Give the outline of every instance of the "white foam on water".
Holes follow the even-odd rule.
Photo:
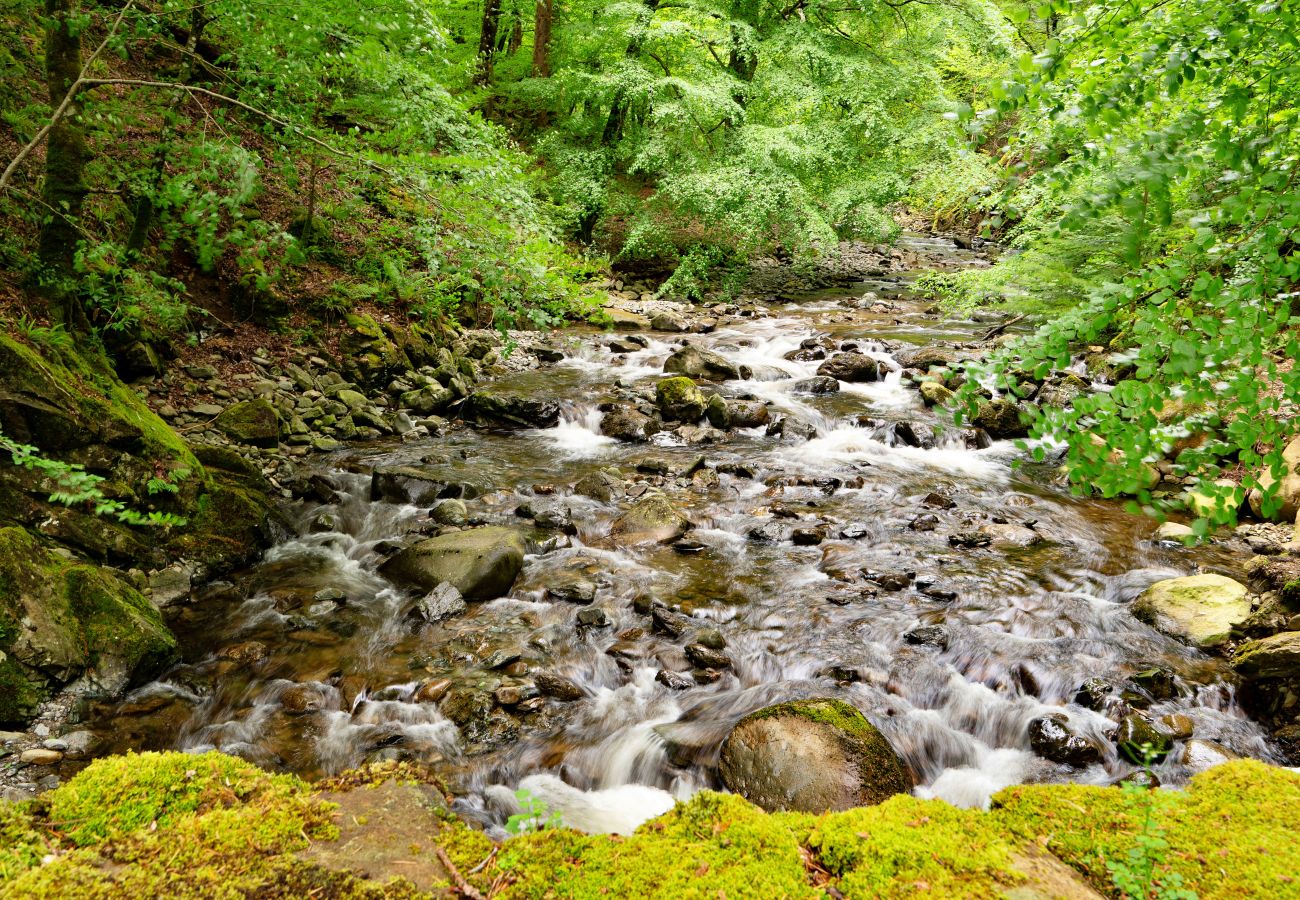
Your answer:
[[[899,411],[913,409],[920,409],[923,405],[917,392],[903,385],[901,371],[887,372],[883,379],[875,382],[841,383],[841,391],[865,398],[874,408],[890,411]]]
[[[955,806],[965,808],[988,808],[991,796],[1004,788],[1024,782],[1033,762],[1033,755],[1027,751],[1010,748],[991,749],[982,744],[977,747],[977,761],[975,765],[947,768],[929,785],[916,788],[914,794],[923,799],[941,799]]]
[[[556,426],[534,432],[565,457],[580,458],[597,455],[617,442],[614,438],[601,434],[600,427],[603,415],[596,407],[585,407],[562,415]]]
[[[941,447],[926,449],[904,446],[891,447],[873,438],[870,430],[848,425],[842,425],[805,443],[783,451],[792,466],[814,466],[832,463],[849,464],[862,462],[906,472],[920,472],[937,469],[949,474],[999,482],[1009,480],[1010,472],[1006,457],[1016,454],[1013,446],[1000,442],[985,450],[973,450],[955,447]]]
[[[644,822],[668,812],[676,802],[673,795],[663,789],[636,784],[630,784],[595,790],[583,790],[569,785],[553,774],[541,773],[528,776],[519,782],[519,787],[538,807],[539,826],[545,824],[552,813],[558,814],[563,825],[590,834],[631,834]],[[513,792],[502,786],[491,786],[485,792],[492,804],[511,814],[517,814],[523,810]]]

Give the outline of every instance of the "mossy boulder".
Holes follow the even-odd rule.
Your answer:
[[[451,533],[422,541],[399,552],[380,566],[383,576],[427,592],[446,582],[452,584],[466,600],[491,600],[508,593],[522,569],[526,546],[519,532],[505,527],[490,526]]]
[[[111,569],[66,560],[50,551],[22,528],[0,528],[0,722],[23,722],[33,714],[35,704],[63,685],[81,678],[88,692],[115,693],[135,679],[154,675],[176,659],[176,642],[149,601]]]
[[[910,791],[911,782],[904,765],[886,739],[855,707],[834,699],[814,699],[784,703],[759,710],[739,720],[722,745],[719,771],[726,786],[768,811],[785,810],[820,812],[877,804],[893,795]]]
[[[276,409],[267,399],[257,398],[232,405],[222,412],[215,421],[215,426],[228,437],[237,442],[262,447],[273,447],[278,444],[281,432],[281,424]]]
[[[349,381],[370,389],[379,389],[400,375],[414,368],[413,361],[388,330],[372,317],[358,314],[350,314],[345,317],[343,330],[339,343],[339,356],[343,375]]]
[[[661,379],[656,386],[656,399],[661,415],[666,421],[697,422],[704,416],[707,408],[707,400],[694,381],[684,375]]]
[[[1007,398],[982,402],[973,421],[974,425],[983,429],[992,437],[996,439],[1022,438],[1028,436],[1028,425],[1022,421],[1020,405],[1014,401]]]
[[[1218,646],[1228,641],[1233,627],[1245,621],[1251,614],[1251,603],[1246,586],[1224,576],[1209,573],[1159,581],[1152,585],[1137,598],[1132,607],[1135,616],[1161,630],[1203,648]]]
[[[613,521],[611,528],[611,534],[617,542],[624,544],[664,543],[672,541],[686,533],[690,526],[689,520],[666,495],[657,492],[645,495]]]
[[[919,391],[923,401],[928,406],[945,406],[954,398],[955,393],[937,381],[926,380],[920,384]]]
[[[1256,678],[1275,678],[1300,679],[1300,632],[1288,631],[1247,643],[1238,648],[1232,659],[1232,666],[1241,674]]]

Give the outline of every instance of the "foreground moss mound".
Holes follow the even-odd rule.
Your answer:
[[[456,870],[446,885],[422,893],[397,876],[368,880],[299,857],[310,844],[337,840],[332,807],[317,791],[368,791],[381,779],[404,780],[400,772],[377,771],[312,787],[294,777],[271,774],[224,755],[144,754],[101,759],[60,789],[22,806],[0,806],[0,897],[464,897],[466,889],[501,898],[856,898],[929,896],[951,898],[1120,897],[1107,864],[1129,859],[1151,801],[1162,841],[1154,869],[1157,886],[1180,883],[1203,898],[1300,897],[1299,774],[1249,761],[1230,762],[1195,778],[1188,790],[1145,795],[1085,786],[1021,786],[1000,793],[987,813],[899,795],[878,806],[825,815],[766,814],[737,796],[704,792],[626,838],[583,835],[560,828],[513,839],[500,846],[446,814],[434,833],[410,833],[411,853],[443,854]]]

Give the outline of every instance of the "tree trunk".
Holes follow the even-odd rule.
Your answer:
[[[533,46],[532,69],[534,77],[545,78],[551,75],[548,51],[551,35],[554,9],[553,4],[554,0],[536,0],[534,41]]]
[[[75,250],[81,233],[78,224],[87,193],[84,177],[88,151],[80,117],[79,102],[75,97],[66,114],[53,125],[48,135],[44,183],[42,197],[46,207],[38,245],[38,259],[42,270],[43,290],[49,303],[52,321],[74,331],[82,330],[87,321],[73,290]],[[46,73],[49,101],[56,110],[80,76],[82,67],[80,30],[76,22],[77,0],[46,0]]]
[[[486,84],[491,78],[493,59],[493,55],[497,46],[501,9],[501,0],[485,0],[478,53],[479,57],[479,70],[475,79],[477,83]]]

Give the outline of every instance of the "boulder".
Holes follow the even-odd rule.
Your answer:
[[[223,411],[216,419],[215,426],[233,441],[261,447],[272,447],[278,444],[281,432],[279,418],[275,407],[263,397],[234,404]]]
[[[1232,667],[1244,675],[1255,678],[1300,678],[1300,631],[1288,631],[1247,643],[1238,648],[1232,659]]]
[[[510,427],[537,428],[541,429],[554,427],[559,422],[560,404],[554,400],[534,397],[524,392],[513,392],[494,387],[474,391],[467,400],[465,406],[465,416],[481,423]]]
[[[751,428],[767,426],[771,422],[770,410],[762,400],[730,400],[727,405],[731,428]]]
[[[873,382],[880,379],[880,366],[876,360],[858,352],[842,352],[836,354],[821,364],[817,370],[817,376],[831,377],[844,382]]]
[[[680,512],[668,497],[660,493],[651,493],[644,496],[614,521],[611,528],[611,535],[622,544],[667,543],[683,536],[691,525],[686,516]]]
[[[376,468],[371,472],[370,499],[399,503],[427,504],[438,498],[449,486],[440,474],[430,470],[414,466],[387,466]]]
[[[77,679],[85,679],[86,687],[110,694],[124,689],[133,679],[155,675],[177,659],[177,642],[164,625],[157,608],[111,569],[68,560],[54,553],[21,528],[0,528],[0,723],[26,722],[53,691]]]
[[[908,792],[912,786],[907,771],[888,741],[856,708],[835,699],[807,699],[767,707],[743,717],[722,744],[720,763],[721,778],[728,788],[768,811],[789,810],[817,813],[878,804],[893,795]]]
[[[926,406],[945,406],[952,400],[955,395],[953,391],[936,381],[923,381],[919,387],[920,394]]]
[[[1251,603],[1245,586],[1229,578],[1214,574],[1202,574],[1188,577],[1163,580],[1152,585],[1137,598],[1132,607],[1135,616],[1160,630],[1203,648],[1218,646],[1226,642],[1233,627],[1245,621],[1251,614]]]
[[[1162,731],[1141,715],[1132,713],[1123,717],[1115,734],[1115,741],[1119,752],[1131,762],[1140,765],[1160,763],[1172,749],[1172,741],[1169,735]]]
[[[1019,405],[1014,401],[1006,399],[981,402],[973,424],[987,432],[994,439],[1022,438],[1027,436],[1029,431],[1028,426],[1021,422]]]
[[[603,308],[603,312],[607,317],[612,327],[619,330],[639,330],[651,328],[651,320],[643,315],[615,306]]]
[[[429,592],[446,581],[468,600],[490,600],[508,593],[522,569],[526,546],[518,531],[506,527],[491,526],[447,534],[422,541],[400,551],[378,568],[386,578]]]
[[[656,399],[661,414],[665,420],[694,423],[704,416],[707,406],[707,400],[694,381],[686,376],[676,376],[660,380],[656,387]]]
[[[1261,488],[1274,488],[1274,497],[1282,503],[1269,517],[1275,521],[1293,522],[1300,511],[1300,474],[1297,470],[1300,465],[1300,436],[1287,443],[1282,455],[1282,471],[1280,479],[1274,477],[1270,469],[1265,468],[1257,475]],[[1248,498],[1250,508],[1255,515],[1264,518],[1263,509],[1264,493],[1259,487],[1250,491]]]
[[[739,380],[742,376],[740,368],[717,353],[688,344],[671,354],[665,362],[663,368],[664,372],[688,377],[697,380],[716,381]]]
[[[631,406],[619,406],[603,414],[600,424],[601,434],[625,442],[643,442],[659,429],[659,424],[651,417],[642,413]]]

